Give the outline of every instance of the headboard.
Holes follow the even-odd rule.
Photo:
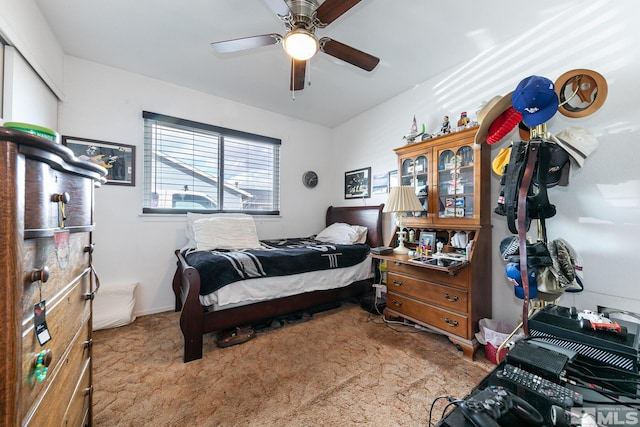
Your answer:
[[[361,206],[339,207],[330,206],[327,210],[326,217],[326,224],[327,226],[337,222],[348,223],[346,224],[364,226],[368,228],[367,240],[366,243],[373,247],[384,246],[382,231],[382,211],[385,204],[381,204],[377,206]]]

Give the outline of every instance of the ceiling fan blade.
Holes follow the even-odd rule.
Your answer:
[[[307,60],[297,60],[292,58],[291,67],[291,77],[290,90],[296,91],[304,89],[305,78],[306,64]]]
[[[342,15],[362,0],[326,0],[316,9],[316,16],[318,20],[326,26]]]
[[[284,0],[263,0],[275,14],[282,17],[287,16],[290,12],[290,10]]]
[[[266,34],[262,35],[236,39],[210,43],[212,48],[219,53],[227,53],[250,49],[279,43],[283,38],[278,34]]]
[[[324,36],[319,42],[321,50],[329,55],[349,63],[362,69],[367,71],[371,71],[376,67],[380,60],[381,59],[334,40]]]

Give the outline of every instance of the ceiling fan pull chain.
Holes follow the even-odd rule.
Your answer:
[[[307,70],[306,71],[307,81],[308,86],[311,86],[311,71],[310,60],[306,61],[306,66]]]

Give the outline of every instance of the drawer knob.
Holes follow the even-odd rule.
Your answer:
[[[393,304],[398,307],[401,307],[403,303],[400,301],[398,301],[394,299],[393,301],[392,299]]]
[[[68,204],[70,201],[70,195],[67,191],[63,193],[59,194],[54,194],[50,197],[52,202]]]
[[[35,377],[36,381],[41,382],[45,380],[48,372],[48,368],[53,358],[51,350],[47,349],[36,354],[36,356],[33,361],[32,366],[33,373]]]
[[[396,286],[402,286],[403,282],[398,280],[395,280],[394,278],[393,283]]]
[[[445,297],[448,301],[453,302],[457,302],[459,298],[457,295],[452,296],[448,293],[445,293]]]
[[[60,194],[53,194],[51,197],[51,201],[59,204],[60,212],[60,225],[59,223],[60,228],[64,228],[64,224],[66,219],[65,206],[69,203],[70,199],[69,193],[65,192]]]
[[[43,266],[41,269],[37,269],[32,271],[30,276],[31,282],[33,282],[40,281],[44,283],[48,281],[49,275],[49,269],[47,266]]]
[[[449,319],[448,317],[445,317],[445,321],[449,326],[453,327],[457,327],[458,325],[458,321]]]

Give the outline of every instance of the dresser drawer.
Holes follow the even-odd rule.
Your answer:
[[[75,388],[73,396],[65,413],[61,425],[66,426],[84,426],[88,424],[91,399],[91,394],[93,391],[91,384],[91,359],[85,361],[83,372]]]
[[[24,425],[40,426],[49,425],[58,425],[65,426],[65,414],[71,415],[70,409],[78,410],[78,403],[74,398],[89,392],[90,370],[91,364],[90,349],[86,341],[90,333],[87,322],[82,330],[78,333],[69,349],[63,354],[55,368],[48,375],[44,382],[45,386],[44,395],[39,398],[37,404],[29,408],[24,421]],[[84,417],[84,413],[78,417]],[[86,387],[82,388],[86,383]]]
[[[93,227],[92,210],[93,181],[88,178],[73,174],[63,173],[52,168],[48,164],[28,159],[26,163],[25,180],[25,236],[30,237],[41,235],[61,227],[62,215],[60,203],[51,200],[54,195],[68,193],[69,200],[64,207],[65,220],[63,225],[70,230],[77,228],[84,230]]]
[[[467,289],[469,281],[469,266],[464,267],[459,270],[453,275],[449,274],[448,272],[406,264],[395,261],[391,261],[387,263],[387,270],[390,272],[394,272],[424,279],[434,282],[447,285],[455,286]]]
[[[424,303],[393,292],[388,289],[387,298],[387,309],[400,315],[438,328],[448,333],[454,334],[466,338],[467,333],[468,319],[467,317],[431,306]]]
[[[422,281],[415,278],[398,274],[394,272],[388,272],[387,285],[388,291],[392,292],[395,294],[404,295],[432,304],[451,310],[466,314],[468,310],[468,295],[467,291],[459,289]]]
[[[85,273],[89,265],[89,254],[84,249],[90,245],[90,233],[70,233],[69,238],[68,249],[56,250],[53,237],[28,239],[24,241],[23,266],[23,283],[22,312],[24,316],[23,321],[27,321],[32,318],[34,305],[42,300],[47,300],[47,308],[51,305],[53,298],[60,295],[69,285]],[[31,275],[34,270],[39,270],[46,266],[49,272],[48,280],[42,283],[32,280]]]
[[[69,358],[67,354],[72,341],[76,347],[82,347],[91,335],[88,329],[91,306],[85,295],[90,289],[90,275],[88,269],[83,274],[70,283],[58,294],[52,297],[47,301],[46,314],[46,323],[52,339],[42,346],[38,343],[34,328],[33,311],[32,307],[22,324],[22,374],[23,372],[21,398],[23,415],[48,385],[59,370],[66,367]],[[51,350],[52,358],[46,379],[41,382],[37,382],[34,377],[33,363],[38,353],[45,349]]]

